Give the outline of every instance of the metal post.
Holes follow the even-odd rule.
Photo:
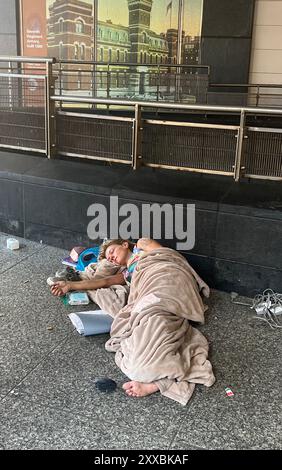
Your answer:
[[[107,96],[108,100],[110,97],[110,65],[108,62],[107,67],[107,73],[106,71],[107,75]]]
[[[157,71],[158,69],[157,82],[157,101],[159,101],[159,97],[160,83],[160,66],[158,65]]]
[[[257,88],[256,99],[256,107],[260,106],[259,105],[260,92],[260,88],[258,84]]]
[[[107,70],[106,74],[107,80],[106,84],[107,88],[107,99],[111,98],[110,97],[110,66],[108,62],[107,66]],[[110,106],[108,104],[107,107],[107,112],[109,113]]]
[[[178,13],[178,28],[177,49],[177,64],[181,64],[182,62],[182,34],[183,26],[184,6],[184,2],[183,0],[179,0]],[[176,77],[177,75],[176,84],[176,101],[180,102],[180,98],[181,76],[181,68],[177,66],[176,71]]]
[[[141,147],[142,143],[141,136],[141,131],[143,130],[141,126],[141,107],[139,104],[135,104],[135,119],[133,124],[132,139],[132,146],[133,152],[132,165],[134,170],[138,169],[141,165],[142,156],[141,153]]]
[[[97,67],[96,63],[98,59],[97,54],[98,39],[97,36],[98,30],[97,32],[98,26],[98,0],[94,0],[93,5],[93,59],[94,63],[92,67],[92,96],[93,98],[97,97]],[[93,109],[97,107],[95,103],[91,105]]]
[[[183,0],[179,0],[178,13],[178,30],[177,49],[177,63],[180,64],[182,63],[182,34],[183,26],[184,6],[184,2]]]
[[[12,81],[11,77],[9,77],[8,82],[8,95],[9,109],[12,110]],[[8,63],[8,72],[9,74],[12,73],[12,65],[10,61]]]
[[[245,126],[245,112],[242,108],[240,118],[240,125],[237,136],[237,140],[236,151],[234,169],[234,178],[236,182],[238,182],[240,178],[242,168],[241,167],[242,153],[243,149],[243,145]]]
[[[56,140],[55,117],[55,102],[49,98],[54,95],[55,87],[55,81],[52,72],[52,63],[46,61],[46,72],[45,91],[46,89],[45,98],[45,133],[46,149],[46,153],[48,158],[54,157],[56,150]]]
[[[64,94],[62,92],[62,64],[60,60],[59,63],[59,89],[60,95]],[[62,107],[62,103],[60,100],[59,105],[59,109],[63,108]]]

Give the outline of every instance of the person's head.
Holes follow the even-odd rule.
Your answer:
[[[114,264],[122,266],[126,266],[128,260],[132,254],[132,249],[133,251],[134,244],[128,240],[118,239],[110,240],[104,243],[101,248],[99,256],[99,260],[106,259]]]

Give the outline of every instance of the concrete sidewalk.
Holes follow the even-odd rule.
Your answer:
[[[60,299],[51,297],[45,279],[61,266],[60,259],[67,253],[63,250],[20,239],[21,249],[13,252],[6,249],[7,234],[0,234],[0,290],[1,370],[0,374],[1,422],[0,448],[5,449],[189,449],[281,449],[280,401],[279,397],[281,386],[279,378],[281,351],[281,330],[271,330],[268,325],[253,318],[254,314],[249,308],[231,303],[229,294],[213,291],[210,300],[205,325],[200,328],[210,342],[210,356],[217,380],[214,386],[209,389],[198,385],[190,402],[185,408],[173,401],[163,397],[158,393],[139,399],[127,397],[120,386],[127,380],[115,364],[113,355],[105,351],[104,344],[108,335],[81,337],[74,329],[67,315],[74,311],[82,311],[81,307],[65,306]],[[120,387],[114,393],[106,394],[96,390],[92,382],[95,376],[108,376],[116,381]],[[225,387],[231,387],[235,397],[225,397]]]

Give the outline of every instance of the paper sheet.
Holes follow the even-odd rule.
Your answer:
[[[72,313],[68,315],[72,323],[75,327],[79,334],[84,336],[100,334],[105,333],[109,333],[113,319],[110,315],[102,310],[95,310],[93,311]]]

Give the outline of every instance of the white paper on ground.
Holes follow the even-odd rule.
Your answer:
[[[106,333],[110,331],[111,326],[113,319],[110,315],[102,310],[92,310],[94,311],[72,313],[68,315],[72,323],[75,327],[79,334],[86,336],[91,335]]]

